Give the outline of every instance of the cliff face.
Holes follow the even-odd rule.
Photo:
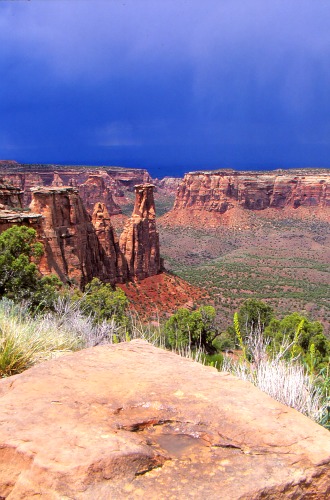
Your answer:
[[[135,193],[136,195],[135,204],[132,216],[127,222],[120,238],[119,245],[121,250],[125,256],[128,266],[129,276],[141,279],[158,274],[161,270],[161,264],[159,246],[159,236],[156,229],[155,214],[155,207],[153,193],[154,186],[150,184],[135,185]]]
[[[106,268],[106,275],[102,280],[110,279],[110,283],[123,283],[127,281],[128,275],[127,262],[119,247],[119,242],[112,226],[110,216],[105,205],[102,203],[96,203],[93,210],[92,221],[98,240],[105,255],[103,258]]]
[[[183,182],[179,186],[173,211],[182,209],[203,210],[222,214],[236,206],[249,210],[262,210],[268,208],[274,208],[281,209],[286,207],[296,209],[300,207],[317,207],[322,209],[330,207],[330,172],[324,171],[278,171],[267,173],[223,171],[190,173],[185,175]]]
[[[107,264],[104,253],[97,237],[94,227],[78,193],[76,188],[34,188],[32,192],[33,197],[30,210],[43,216],[42,238],[45,248],[45,253],[40,266],[41,273],[56,273],[62,281],[72,280],[79,285],[83,286],[94,277],[99,277],[107,281],[111,281],[111,273],[107,274]]]
[[[0,208],[4,209],[11,208],[20,209],[22,208],[22,204],[23,192],[19,189],[10,184],[7,183],[4,179],[0,178]]]
[[[82,287],[94,277],[113,284],[125,282],[136,278],[141,279],[157,274],[160,270],[159,241],[155,223],[155,210],[153,196],[153,185],[137,185],[135,207],[132,217],[128,222],[119,243],[112,226],[110,216],[104,203],[95,203],[92,217],[87,213],[77,188],[73,187],[32,188],[32,202],[30,207],[33,213],[21,215],[11,211],[0,210],[0,232],[15,224],[23,224],[30,225],[36,229],[40,240],[44,243],[45,252],[40,263],[40,270],[43,274],[56,273],[63,282],[72,281]]]
[[[113,197],[117,197],[124,202],[125,192],[134,190],[134,185],[143,183],[150,182],[150,177],[147,171],[143,169],[132,169],[117,167],[94,167],[74,166],[26,164],[21,164],[11,161],[0,161],[0,176],[10,183],[24,192],[23,206],[28,206],[32,199],[30,188],[37,187],[48,187],[52,186],[57,187],[66,186],[79,187],[81,195],[88,211],[92,215],[94,206],[96,202],[103,202],[106,206],[111,216],[122,212]]]
[[[84,202],[86,208],[89,213],[93,213],[94,207],[96,203],[101,202],[106,206],[108,212],[112,215],[120,214],[121,210],[117,203],[114,201],[110,187],[106,183],[105,177],[100,174],[95,174],[89,176],[85,182],[79,186],[79,193]]]

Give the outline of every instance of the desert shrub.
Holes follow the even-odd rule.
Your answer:
[[[183,347],[189,346],[190,348],[201,347],[210,352],[214,352],[215,348],[211,345],[217,334],[217,329],[215,325],[215,309],[211,306],[201,306],[198,310],[191,311],[185,308],[181,308],[167,320],[164,326],[164,330],[167,346],[176,349],[185,348]]]
[[[271,306],[259,300],[255,299],[247,299],[240,308],[238,312],[238,318],[241,331],[247,334],[249,334],[250,331],[259,327],[263,329],[268,326],[270,322],[274,316],[274,312]]]
[[[300,354],[302,359],[309,365],[313,362],[314,366],[320,369],[328,363],[330,352],[330,343],[323,333],[323,325],[317,321],[311,321],[296,312],[285,316],[281,321],[273,318],[265,330],[265,337],[271,339],[274,351],[278,351],[285,338],[291,343],[294,342],[294,349],[296,354]],[[311,359],[311,352],[313,352],[314,359]]]
[[[270,338],[266,338],[263,331],[260,329],[256,331],[251,330],[244,342],[244,347],[249,356],[242,356],[238,361],[225,356],[222,366],[222,370],[230,372],[242,379],[252,383],[278,401],[299,411],[315,421],[324,425],[328,425],[328,409],[329,401],[328,392],[324,385],[324,380],[320,373],[316,376],[306,368],[300,357],[286,359],[285,355],[294,344],[294,339],[291,343],[289,338],[283,337],[282,344],[278,349],[270,349]]]
[[[37,233],[33,228],[29,228],[25,226],[14,226],[0,234],[0,298],[5,296],[16,301],[29,300],[32,307],[50,307],[57,295],[57,292],[62,285],[59,279],[55,276],[42,277],[38,270],[37,263],[43,253],[43,245],[37,241]]]
[[[68,330],[59,329],[57,323],[51,320],[47,317],[33,317],[28,309],[25,305],[16,305],[10,300],[3,298],[0,302],[0,377],[12,375],[23,371],[36,363],[64,353],[78,349],[81,345],[80,338],[73,332]]]
[[[119,288],[114,290],[110,284],[102,283],[98,278],[94,278],[90,283],[86,285],[85,292],[81,298],[80,302],[80,306],[85,313],[92,316],[96,322],[112,320],[124,326],[128,326],[129,318],[127,313],[129,303],[124,291]]]

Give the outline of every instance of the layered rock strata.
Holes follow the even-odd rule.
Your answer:
[[[326,170],[297,170],[262,172],[209,171],[203,172],[193,172],[186,174],[183,181],[178,188],[174,211],[183,209],[204,210],[222,214],[237,206],[249,210],[263,210],[267,208],[281,209],[286,208],[312,207],[327,210],[330,206],[330,172]]]
[[[130,191],[134,191],[134,185],[142,183],[150,182],[151,178],[147,171],[143,169],[136,169],[117,167],[95,167],[51,165],[41,164],[21,164],[11,161],[0,161],[0,174],[6,181],[11,183],[16,187],[24,191],[24,206],[28,206],[32,199],[30,188],[33,187],[68,186],[79,187],[81,195],[88,211],[92,215],[94,204],[99,201],[106,204],[108,210],[111,215],[121,213],[120,208],[113,198],[118,196],[119,200],[124,199],[125,192]]]
[[[22,209],[23,192],[19,189],[8,183],[4,179],[0,178],[0,208],[3,209],[13,208],[18,209]]]
[[[106,207],[107,211],[113,215],[120,214],[121,210],[118,204],[114,200],[112,193],[112,189],[107,184],[105,175],[98,174],[94,174],[89,176],[85,182],[79,186],[79,193],[84,202],[85,207],[89,213],[93,212],[95,204],[101,201]]]
[[[162,269],[159,247],[159,236],[156,229],[155,210],[155,206],[153,193],[154,187],[152,184],[143,184],[135,186],[135,204],[132,216],[125,225],[123,232],[120,237],[119,244],[120,248],[126,259],[128,265],[129,275],[131,278],[135,277],[141,279],[158,274]]]
[[[128,279],[128,268],[125,256],[121,251],[119,247],[119,241],[112,226],[110,216],[104,203],[96,203],[94,207],[92,218],[92,222],[99,242],[106,257],[105,259],[104,259],[108,277],[111,283],[125,283]]]
[[[111,218],[104,203],[95,203],[92,217],[87,213],[77,187],[68,187],[32,188],[32,202],[30,206],[32,213],[28,214],[0,210],[0,232],[14,225],[26,223],[36,229],[39,239],[43,242],[45,251],[40,263],[40,271],[44,274],[56,273],[63,282],[71,281],[82,287],[94,277],[113,284],[126,282],[127,280],[142,279],[156,274],[160,271],[159,240],[155,220],[155,210],[152,185],[138,185],[136,192],[136,200],[133,216],[129,220],[122,236],[120,245],[111,223]]]
[[[95,347],[40,364],[21,374],[0,380],[0,494],[2,498],[24,500],[39,498],[52,499],[182,499],[292,499],[309,498],[325,500],[330,496],[330,433],[298,412],[275,401],[252,385],[233,376],[154,347],[140,340],[134,342]]]
[[[97,236],[89,215],[88,215],[76,188],[43,188],[32,189],[33,197],[30,210],[43,216],[42,231],[41,235],[45,249],[45,253],[40,265],[41,273],[56,273],[62,281],[73,281],[82,287],[95,276],[107,281],[115,280],[107,264],[106,254],[103,250]]]

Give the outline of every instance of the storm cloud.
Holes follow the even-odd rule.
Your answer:
[[[265,168],[303,166],[330,166],[330,3],[319,0],[205,0],[126,0],[118,1],[56,0],[4,1],[0,2],[0,109],[1,113],[0,156],[24,162],[43,162],[109,164],[148,167],[155,175],[176,174],[195,168],[231,167],[238,168]]]

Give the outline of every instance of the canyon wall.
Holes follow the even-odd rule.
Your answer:
[[[23,191],[23,196],[22,201],[24,206],[28,206],[32,200],[31,188],[38,187],[48,187],[53,186],[57,187],[66,186],[78,187],[81,196],[89,214],[92,215],[94,206],[96,202],[101,202],[105,204],[111,216],[122,212],[118,203],[125,203],[125,193],[129,191],[133,192],[136,184],[148,183],[151,179],[147,171],[143,169],[134,169],[118,167],[61,166],[63,165],[29,164],[22,164],[12,161],[0,161],[0,175],[6,183]]]
[[[227,170],[221,171],[194,172],[186,174],[178,189],[173,211],[185,209],[214,212],[222,214],[237,206],[247,210],[263,210],[267,208],[282,209],[286,207],[294,209],[301,207],[314,207],[325,209],[330,207],[330,172],[325,169],[318,169],[277,171],[269,172],[239,172]]]
[[[83,288],[92,278],[96,277],[111,284],[124,283],[129,280],[142,279],[160,272],[159,241],[155,220],[155,211],[152,184],[137,185],[135,206],[132,218],[127,221],[120,243],[113,229],[110,216],[105,203],[96,203],[93,208],[92,218],[88,213],[79,194],[79,188],[57,186],[32,188],[31,213],[17,213],[11,210],[0,210],[0,232],[14,225],[28,225],[37,230],[39,240],[43,243],[45,251],[39,266],[42,274],[56,273],[63,282],[71,282]]]
[[[0,178],[0,205],[2,209],[10,208],[9,207],[17,209],[22,209],[23,197],[23,193],[20,189],[15,187],[4,180],[5,179]]]

